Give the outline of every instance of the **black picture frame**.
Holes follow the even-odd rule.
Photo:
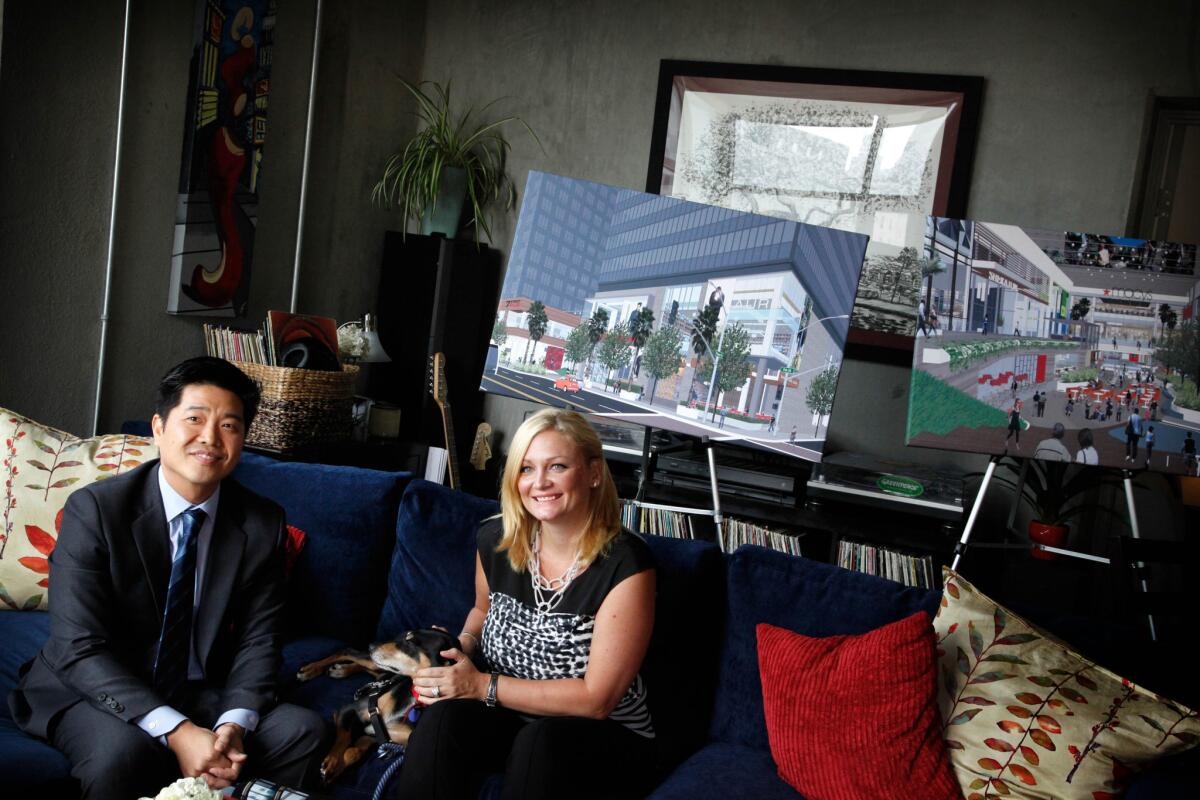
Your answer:
[[[942,106],[948,110],[928,208],[910,210],[918,214],[965,218],[985,85],[983,77],[675,60],[660,61],[646,192],[668,194],[675,178],[675,156],[684,94],[689,90],[787,99],[840,100],[850,103],[879,103],[917,107]],[[910,366],[914,336],[853,326],[845,352],[846,357],[901,366]]]

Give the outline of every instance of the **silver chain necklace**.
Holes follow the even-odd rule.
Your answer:
[[[540,525],[534,532],[532,540],[529,567],[536,609],[539,614],[550,614],[562,601],[565,591],[582,568],[578,546],[573,561],[563,574],[556,578],[548,579],[542,575],[540,564]],[[552,593],[547,597],[544,593],[548,591]]]

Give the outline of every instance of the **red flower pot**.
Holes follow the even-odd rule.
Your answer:
[[[1028,534],[1031,541],[1036,544],[1040,544],[1063,549],[1066,543],[1068,534],[1068,527],[1064,525],[1050,525],[1035,521],[1031,521],[1028,526]],[[1056,560],[1056,554],[1035,548],[1031,552],[1032,557],[1043,560]]]

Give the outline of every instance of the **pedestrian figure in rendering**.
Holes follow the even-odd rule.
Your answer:
[[[1066,417],[1071,417],[1074,407],[1074,396],[1069,394],[1064,412]]]
[[[1185,436],[1183,447],[1185,474],[1191,474],[1195,468],[1197,463],[1196,452],[1196,445],[1191,431],[1188,431]]]
[[[1106,402],[1104,413],[1103,421],[1107,421],[1112,418],[1114,409],[1114,405],[1111,396]]]
[[[789,443],[794,445],[796,443],[797,429],[795,425],[791,429],[789,437]]]
[[[1037,401],[1038,407],[1038,417],[1044,417],[1044,413],[1047,400],[1047,392],[1043,391],[1040,396],[1039,400]]]
[[[1139,413],[1139,409],[1135,408],[1132,414],[1129,418],[1125,429],[1126,441],[1126,461],[1132,462],[1136,461],[1138,446],[1138,442],[1142,433],[1142,423]]]
[[[1157,420],[1157,413],[1158,403],[1156,399],[1151,401],[1150,408],[1150,420]]]
[[[1051,437],[1046,438],[1037,444],[1034,453],[1035,458],[1052,461],[1070,462],[1073,458],[1062,440],[1065,434],[1065,426],[1060,422],[1054,424]]]
[[[923,299],[919,302],[917,317],[918,317],[918,327],[920,335],[924,336],[928,336],[927,323],[927,318],[925,302]]]
[[[1146,465],[1149,466],[1152,456],[1152,452],[1154,447],[1155,431],[1154,426],[1149,426],[1145,436],[1146,458]]]
[[[1019,450],[1020,446],[1019,442],[1021,425],[1021,401],[1017,398],[1013,403],[1009,410],[1009,423],[1007,433],[1004,442],[1005,451],[1007,448],[1008,439],[1015,437],[1016,448]]]
[[[1082,428],[1077,432],[1077,437],[1080,448],[1074,460],[1077,463],[1089,465],[1098,465],[1099,461],[1099,457],[1098,452],[1094,446],[1094,441],[1092,431],[1088,428]]]

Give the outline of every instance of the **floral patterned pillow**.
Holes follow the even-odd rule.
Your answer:
[[[939,674],[938,700],[950,759],[967,800],[995,797],[1106,800],[1117,797],[1132,773],[1169,754],[1185,750],[1200,741],[1200,719],[1194,711],[1145,690],[1073,652],[1070,647],[998,605],[957,574],[944,569],[944,592],[934,627],[938,642]]]
[[[145,438],[122,435],[109,435],[83,439],[39,423],[0,407],[0,433],[4,446],[0,454],[0,477],[3,481],[3,493],[0,497],[0,610],[43,610],[47,608],[48,558],[56,543],[64,505],[68,496],[82,486],[126,472],[159,455],[155,445]]]

